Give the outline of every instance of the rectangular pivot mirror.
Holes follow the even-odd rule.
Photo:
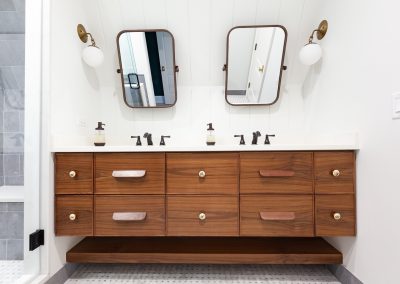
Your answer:
[[[227,39],[227,54],[225,92],[227,102],[232,105],[270,105],[276,102],[279,96],[280,87],[282,72],[284,68],[283,64],[287,38],[287,30],[282,26],[275,25],[273,26],[242,26],[233,28],[229,33]]]
[[[120,70],[124,100],[129,107],[136,108],[149,108],[170,107],[174,105],[177,99],[176,82],[175,52],[174,48],[174,39],[171,33],[166,30],[131,30],[120,32],[117,37],[117,43],[119,56]]]

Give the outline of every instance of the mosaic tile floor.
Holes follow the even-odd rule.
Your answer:
[[[102,264],[100,265],[81,265],[66,283],[69,284],[117,283],[132,284],[178,284],[182,283],[189,284],[263,284],[320,284],[322,283],[337,284],[341,283],[329,272],[325,266],[288,265],[242,265],[238,266],[230,265],[110,265]]]
[[[22,276],[23,272],[23,261],[0,261],[0,284],[11,284],[13,283]]]

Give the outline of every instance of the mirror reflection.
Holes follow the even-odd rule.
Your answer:
[[[174,105],[177,99],[176,90],[175,62],[174,47],[174,40],[172,34],[165,30],[150,30],[146,31],[124,31],[119,34],[117,39],[119,55],[121,79],[122,83],[125,103],[130,107],[134,108],[159,107],[170,107]]]
[[[228,35],[227,56],[226,85],[226,99],[229,104],[234,105],[269,105],[275,103],[278,99],[287,37],[287,33],[284,27],[280,26],[250,26],[246,27],[237,27],[232,29]]]

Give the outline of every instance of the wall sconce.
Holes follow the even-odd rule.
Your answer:
[[[87,46],[83,51],[82,53],[82,57],[86,64],[94,68],[95,68],[101,65],[104,59],[104,55],[103,53],[98,46],[97,46],[93,37],[90,33],[87,33],[85,28],[82,24],[78,24],[77,28],[77,32],[79,37],[82,42],[86,43],[88,41],[89,35],[91,40],[91,45]]]
[[[321,46],[317,43],[313,42],[315,31],[317,34],[317,39],[319,40],[323,39],[327,32],[328,28],[328,22],[324,19],[320,24],[318,28],[318,29],[313,30],[312,33],[309,38],[309,42],[300,50],[299,56],[302,63],[306,65],[312,65],[319,61],[322,56],[322,50]]]

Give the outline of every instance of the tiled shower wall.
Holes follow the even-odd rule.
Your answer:
[[[23,146],[24,138],[24,83],[25,17],[25,0],[0,0],[0,197],[3,186],[16,186],[23,185],[24,150]],[[24,203],[0,203],[0,260],[19,260],[23,259],[23,213]]]
[[[24,0],[0,0],[0,111],[1,115],[0,128],[0,186],[5,185],[23,185],[23,165],[24,115],[24,37],[25,29],[24,16],[25,13],[24,9],[25,5]]]
[[[0,203],[0,260],[23,260],[23,215],[24,203],[6,203],[2,202],[4,203]]]

